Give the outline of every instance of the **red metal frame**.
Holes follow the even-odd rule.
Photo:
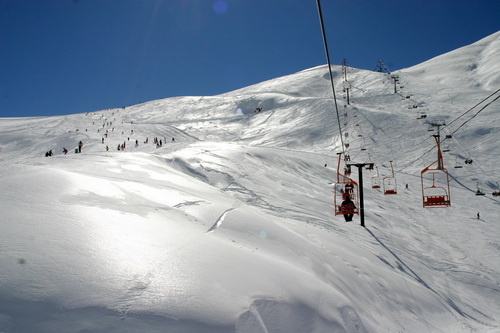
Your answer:
[[[341,159],[342,153],[338,153],[339,157],[338,160],[337,177],[337,181],[334,188],[334,201],[335,215],[354,214],[359,214],[358,195],[358,185],[355,181],[350,178],[345,174],[341,174],[340,170],[348,170],[345,168],[341,168]],[[347,210],[343,207],[341,205],[348,195],[354,204],[354,209]]]
[[[392,161],[388,161],[390,162],[392,175],[384,177],[383,180],[384,195],[398,194],[397,193],[397,184],[396,179],[394,173],[394,169],[392,163]]]
[[[421,171],[422,200],[424,208],[443,207],[447,207],[451,205],[448,171],[444,168],[444,164],[439,141],[438,136],[434,136],[438,150],[438,159]],[[431,185],[424,186],[425,176],[427,175],[431,175],[432,179]],[[447,183],[442,185],[436,185],[436,175],[440,175],[440,181]]]

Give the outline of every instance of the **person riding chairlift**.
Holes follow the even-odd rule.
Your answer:
[[[346,222],[352,221],[354,213],[354,211],[356,208],[353,201],[351,200],[349,195],[346,195],[344,200],[341,205],[341,212],[345,213],[343,214]]]

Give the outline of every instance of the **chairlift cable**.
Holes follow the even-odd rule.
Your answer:
[[[485,98],[469,109],[443,127],[443,129],[450,125],[466,114],[471,111],[482,103],[487,100],[494,95],[500,91],[500,89],[496,90],[496,91]],[[498,99],[498,97],[494,99]],[[490,103],[488,105],[492,103],[490,101]]]
[[[333,76],[330,59],[328,48],[326,35],[323,18],[321,7],[320,0],[316,0],[318,12],[322,34],[325,52],[326,58],[328,64],[329,74],[332,90],[337,119],[342,150],[345,157],[345,152],[343,138],[339,113],[336,97],[335,89],[334,87]]]
[[[446,125],[441,128],[444,129],[464,115],[469,112],[488,99],[500,91],[500,88],[485,98],[458,117],[453,120]],[[453,135],[455,133],[468,122],[478,115],[482,111],[491,104],[497,100],[500,96],[500,95],[493,100],[484,106],[474,115],[470,119],[466,121],[449,135]],[[408,164],[399,171],[401,171],[412,165],[412,164],[416,162],[424,156],[432,151],[435,147],[433,147],[425,152],[417,158]],[[418,146],[422,144],[430,138],[429,136],[417,145]],[[462,145],[462,147],[469,155],[471,155]],[[445,142],[448,138],[444,138],[441,142]],[[458,142],[456,138],[453,139]]]
[[[432,151],[435,147],[436,146],[432,146],[432,147],[421,155],[411,162],[401,169],[398,171],[401,172],[407,168],[412,165],[419,160]],[[420,143],[421,144],[424,142]]]
[[[473,119],[474,118],[487,107],[494,102],[500,98],[500,95],[498,96],[490,102],[484,106],[469,119],[467,120],[458,127],[455,131],[451,132],[451,136],[452,135],[456,132],[467,123]]]
[[[500,98],[500,95],[494,99],[487,104],[485,105],[470,118],[463,123],[456,129],[452,132],[450,134],[454,139],[461,147],[464,151],[466,151],[470,158],[473,155],[464,147],[458,141],[453,135],[461,128],[467,123],[473,119],[474,118],[487,107],[498,99]],[[474,106],[475,107],[480,104],[485,100],[492,96],[493,94]],[[446,138],[442,140],[444,141],[443,142],[447,140],[447,138]],[[471,109],[467,111],[468,113]],[[500,91],[500,89],[496,91]],[[458,119],[457,117],[455,120]]]

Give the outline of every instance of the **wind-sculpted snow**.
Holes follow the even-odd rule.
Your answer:
[[[148,102],[130,107],[57,117],[0,119],[0,332],[142,332],[207,333],[347,332],[499,332],[500,314],[500,201],[491,195],[500,180],[498,101],[471,118],[475,111],[442,129],[441,136],[454,134],[445,143],[450,147],[443,160],[451,175],[451,208],[422,209],[420,171],[437,159],[428,125],[439,118],[449,123],[498,89],[498,33],[472,45],[396,73],[401,78],[395,94],[391,75],[349,68],[350,105],[344,97],[341,68],[334,66],[343,141],[340,134],[325,65],[217,96],[188,96]],[[333,184],[336,180],[337,154],[347,142],[351,161],[375,163],[381,176],[387,176],[393,160],[398,184],[398,195],[388,196],[370,186],[376,171],[363,170],[366,228],[359,227],[359,217],[349,224],[333,214]],[[478,186],[486,192],[486,196],[475,196]],[[74,153],[81,139],[82,153]],[[473,159],[473,164],[464,165],[464,159]],[[477,66],[469,67],[472,58]]]
[[[333,332],[337,333],[348,332],[368,332],[362,323],[354,309],[347,307],[340,309],[341,318],[337,318],[338,322],[331,318],[327,320],[319,313],[302,304],[293,304],[283,303],[272,300],[257,300],[249,307],[251,308],[240,316],[236,325],[236,332],[252,332],[256,333],[277,332],[282,331],[282,322],[287,322],[287,332],[293,333],[312,332]]]

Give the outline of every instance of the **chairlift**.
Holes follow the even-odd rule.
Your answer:
[[[484,196],[485,194],[484,190],[483,192],[482,190],[479,186],[479,182],[477,182],[477,189],[475,195],[478,196]]]
[[[444,167],[444,162],[443,160],[439,141],[437,136],[434,136],[438,150],[438,159],[421,171],[422,200],[424,208],[443,207],[447,207],[451,205],[450,197],[449,178],[447,170]]]
[[[337,181],[334,187],[334,201],[335,215],[359,214],[358,201],[358,184],[353,180],[346,175],[341,173],[341,163],[342,159],[341,157],[343,153],[338,153]],[[347,206],[343,204],[348,197],[354,204]]]
[[[462,164],[459,162],[458,158],[457,156],[454,168],[463,168]]]
[[[366,151],[366,142],[364,138],[362,138],[362,142],[363,141],[360,148],[361,151]]]
[[[396,178],[394,174],[394,169],[392,163],[392,161],[388,161],[390,162],[391,170],[391,175],[389,176],[384,177],[382,183],[383,183],[384,195],[388,195],[397,194],[397,187]]]
[[[446,207],[451,205],[449,195],[449,187],[447,192],[447,189],[443,186],[437,185],[437,180],[442,180],[448,182],[448,175],[446,170],[430,169],[424,173],[431,176],[431,186],[424,186],[424,178],[422,178],[423,203],[423,207]]]
[[[445,135],[446,139],[451,139],[452,137],[452,135],[446,135],[446,137]]]
[[[418,119],[423,119],[427,118],[427,115],[425,113],[421,112],[419,112],[417,118]]]
[[[378,167],[376,167],[376,175],[372,177],[371,176],[371,180],[372,188],[376,189],[381,187],[380,180],[379,172],[378,171]]]
[[[450,150],[450,145],[448,144],[444,144],[442,152],[449,152]]]
[[[500,196],[500,185],[498,183],[497,181],[497,190],[496,190],[491,194],[496,197],[496,196]]]

